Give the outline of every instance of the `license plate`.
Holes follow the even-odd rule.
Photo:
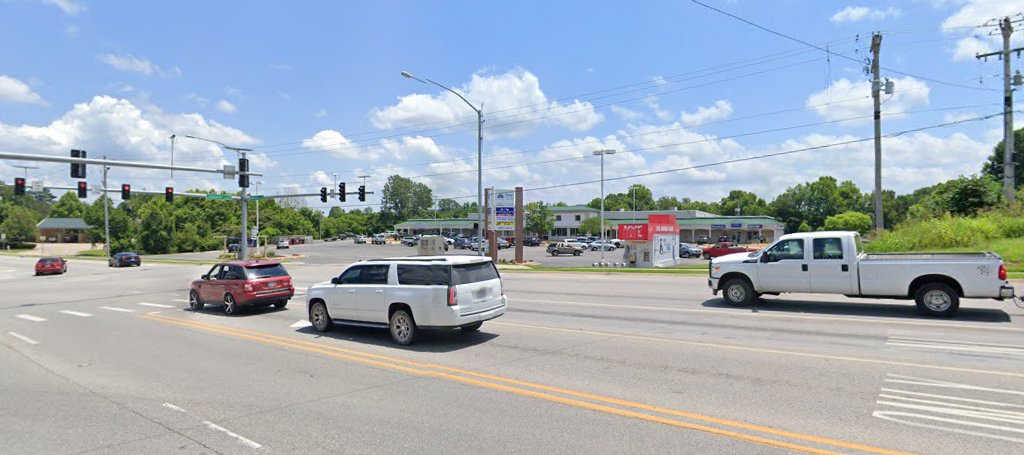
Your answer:
[[[279,283],[277,282],[269,282],[267,285],[267,287],[272,288],[277,287]]]

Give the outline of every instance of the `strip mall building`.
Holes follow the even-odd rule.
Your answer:
[[[736,216],[728,217],[695,210],[656,210],[654,211],[605,211],[605,221],[611,226],[606,234],[609,238],[617,236],[619,225],[646,223],[651,215],[673,215],[679,228],[678,235],[680,241],[690,243],[713,242],[724,236],[737,243],[771,243],[784,233],[784,224],[768,216]],[[395,226],[395,231],[405,235],[432,233],[475,235],[477,223],[474,213],[469,218],[457,219],[412,219]],[[554,229],[547,234],[548,240],[559,240],[587,234],[579,231],[579,227],[583,221],[600,216],[600,211],[587,206],[552,206],[551,210],[554,218]]]

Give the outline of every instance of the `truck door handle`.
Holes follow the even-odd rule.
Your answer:
[[[849,265],[847,264],[842,264],[841,267],[842,272],[848,272],[849,270]]]
[[[802,271],[807,272],[808,270],[808,265],[806,264],[802,264]]]
[[[383,293],[383,290],[381,289],[376,289],[375,292],[378,293]]]

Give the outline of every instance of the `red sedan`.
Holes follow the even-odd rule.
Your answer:
[[[45,257],[39,259],[35,265],[35,275],[52,274],[62,274],[67,272],[67,261],[61,257]]]
[[[704,249],[702,255],[704,259],[709,259],[730,254],[758,251],[726,242],[722,242]]]
[[[226,314],[235,314],[240,307],[253,307],[273,305],[277,308],[284,308],[294,293],[290,275],[278,261],[233,261],[216,264],[198,280],[192,282],[189,297],[190,308],[194,311],[202,310],[206,304],[223,305]]]

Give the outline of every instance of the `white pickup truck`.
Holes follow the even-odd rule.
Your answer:
[[[1014,289],[1009,283],[1001,257],[993,253],[863,253],[860,236],[855,232],[815,232],[785,235],[761,251],[750,253],[738,253],[715,258],[709,264],[709,286],[715,295],[721,290],[727,303],[738,305],[749,304],[762,294],[799,293],[839,294],[851,297],[914,299],[920,311],[933,316],[949,316],[957,311],[960,298],[990,298],[1000,300],[1014,298]]]

